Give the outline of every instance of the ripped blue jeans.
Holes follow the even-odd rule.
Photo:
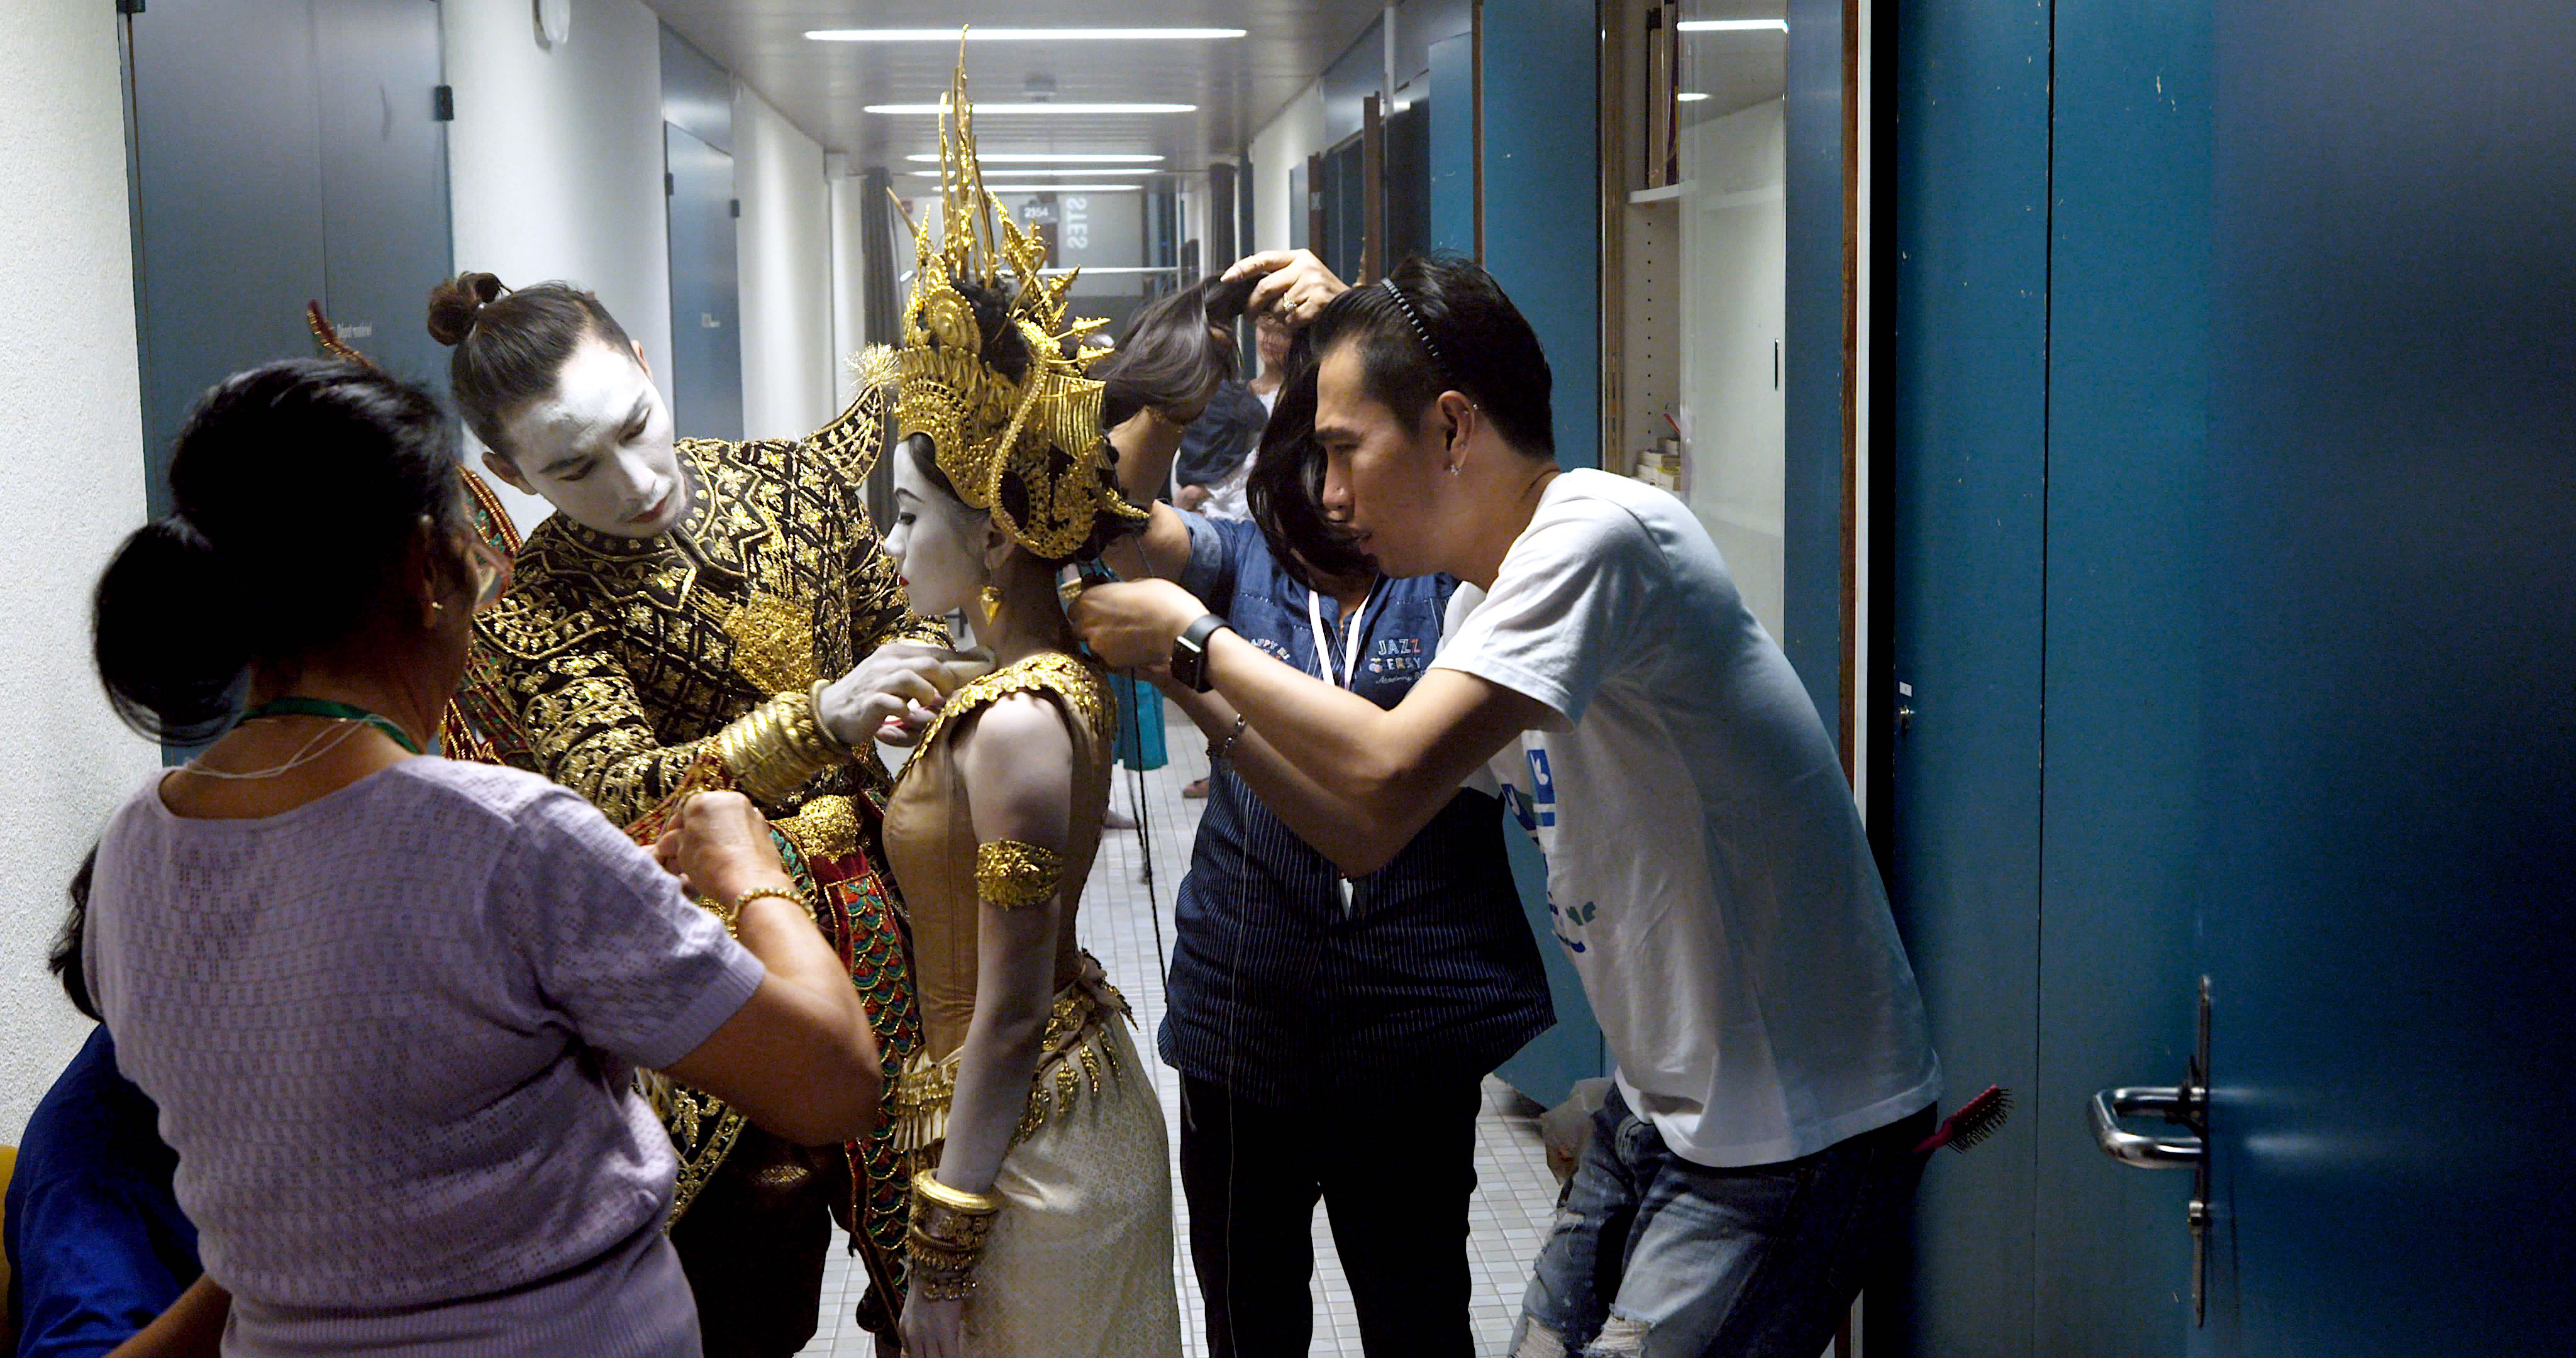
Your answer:
[[[1911,1148],[1933,1129],[1933,1108],[1795,1160],[1728,1170],[1697,1165],[1672,1154],[1653,1125],[1633,1115],[1615,1087],[1605,1102],[1537,1262],[1510,1351],[1513,1358],[1720,1358],[1818,1358],[1865,1280],[1886,1262],[1903,1236],[1921,1165]]]

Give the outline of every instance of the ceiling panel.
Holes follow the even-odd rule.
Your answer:
[[[806,30],[836,28],[955,28],[960,22],[1000,27],[1236,27],[1250,31],[1241,39],[1128,42],[973,42],[966,46],[970,87],[978,105],[1028,100],[1030,89],[1051,82],[1056,103],[1165,102],[1198,104],[1197,114],[988,117],[976,125],[983,152],[1143,152],[1163,155],[1170,170],[1200,170],[1212,156],[1229,156],[1370,26],[1381,10],[1365,0],[1089,0],[1025,0],[1007,5],[968,0],[647,0],[677,32],[729,67],[832,151],[851,153],[853,164],[904,167],[903,156],[937,149],[934,117],[866,114],[864,104],[934,103],[947,86],[958,49],[951,43],[849,43],[808,41]]]

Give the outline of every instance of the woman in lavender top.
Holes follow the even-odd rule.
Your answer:
[[[157,1103],[182,1205],[198,1227],[207,1275],[156,1324],[188,1351],[232,1354],[698,1354],[695,1305],[663,1231],[675,1170],[668,1139],[630,1085],[639,1066],[714,1092],[781,1136],[820,1145],[862,1134],[879,1108],[879,1057],[855,992],[793,893],[756,811],[735,793],[698,797],[655,853],[637,847],[586,802],[538,776],[422,755],[465,663],[472,614],[499,594],[506,568],[469,530],[451,427],[426,393],[356,365],[301,361],[240,373],[211,392],[181,436],[171,471],[174,512],[132,535],[96,592],[96,662],[111,700],[142,732],[184,744],[220,735],[192,761],[143,785],[109,822],[98,851],[84,964],[127,1075]]]

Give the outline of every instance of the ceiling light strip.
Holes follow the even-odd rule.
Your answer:
[[[1053,28],[969,28],[962,36],[970,42],[1169,41],[1238,39],[1247,36],[1246,29],[1218,27],[1154,27],[1132,28],[1083,27]],[[808,40],[834,42],[915,43],[959,41],[959,29],[838,29],[806,31]]]
[[[1164,162],[1166,157],[1160,154],[1143,153],[986,153],[978,157],[979,164],[987,166],[1004,165],[1066,164],[1104,165]],[[936,153],[916,153],[905,156],[909,162],[937,164],[942,157]]]
[[[972,113],[977,118],[1026,115],[1077,116],[1100,116],[1195,113],[1198,105],[1183,103],[1071,103],[1049,102],[1001,103],[977,102],[972,105]],[[905,116],[937,116],[945,110],[943,104],[882,104],[865,106],[864,111],[871,114]]]
[[[1013,167],[1008,169],[987,166],[985,172],[1003,177],[1111,175],[1118,176],[1149,176],[1179,172],[1150,167],[1086,166],[1048,168],[1040,167]],[[908,172],[911,177],[937,178],[944,172],[936,170],[916,170]]]
[[[1727,19],[1723,20],[1684,20],[1677,25],[1678,31],[1685,33],[1714,32],[1745,32],[1768,31],[1787,33],[1788,25],[1786,19]]]

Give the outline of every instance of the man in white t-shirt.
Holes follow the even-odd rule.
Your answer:
[[[1169,666],[1178,682],[1213,685],[1248,721],[1229,754],[1283,776],[1307,804],[1295,818],[1347,827],[1324,851],[1354,875],[1373,869],[1416,831],[1462,781],[1489,764],[1513,786],[1549,859],[1550,915],[1617,1060],[1617,1077],[1526,1296],[1514,1355],[1815,1353],[1901,1233],[1940,1084],[1920,1001],[1834,749],[1787,660],[1747,610],[1704,528],[1672,495],[1600,471],[1557,471],[1549,419],[1549,372],[1533,332],[1487,273],[1467,262],[1407,260],[1384,283],[1321,300],[1303,260],[1255,257],[1289,313],[1307,312],[1320,361],[1316,436],[1328,455],[1324,498],[1390,576],[1447,571],[1485,591],[1457,616],[1427,674],[1395,708],[1382,710],[1278,661],[1231,633],[1176,585],[1150,582],[1088,590],[1074,606],[1076,627],[1110,664]]]

